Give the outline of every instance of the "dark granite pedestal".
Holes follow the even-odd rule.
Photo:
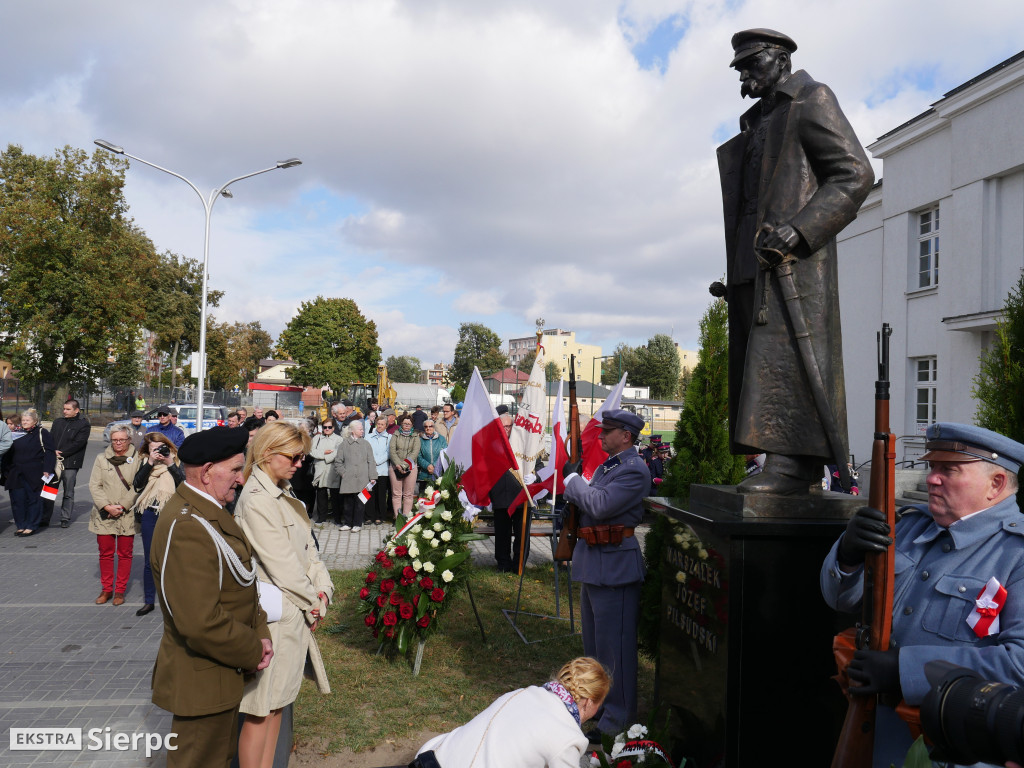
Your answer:
[[[673,522],[664,557],[658,699],[678,716],[675,753],[696,761],[697,768],[779,765],[829,766],[845,712],[845,701],[831,676],[836,673],[831,648],[833,635],[850,624],[849,617],[838,616],[823,602],[818,585],[820,565],[832,544],[844,530],[845,520],[863,500],[831,492],[798,498],[743,496],[730,486],[694,486],[688,510],[665,498],[647,498],[645,506]]]

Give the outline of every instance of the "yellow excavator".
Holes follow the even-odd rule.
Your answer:
[[[378,398],[381,410],[394,405],[396,394],[388,374],[387,366],[382,362],[378,364],[376,383],[372,384],[360,382],[351,382],[347,396],[365,415],[368,405],[368,401],[374,397]]]

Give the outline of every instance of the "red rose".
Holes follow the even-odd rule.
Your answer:
[[[383,614],[383,622],[385,626],[393,626],[397,624],[398,618],[394,611],[388,611]]]
[[[418,606],[419,598],[420,600],[420,596],[421,595],[417,594],[413,596],[413,600],[412,601],[413,605]]]
[[[401,595],[396,592],[392,592],[389,600],[390,604],[394,606],[398,606],[402,601]]]
[[[380,585],[380,590],[383,595],[390,592],[394,589],[395,583],[393,579],[384,579]]]
[[[632,763],[628,760],[623,760],[616,764],[616,768],[632,768]]]
[[[372,571],[367,574],[365,581],[367,584],[371,584],[375,582],[377,578],[376,572]]]
[[[431,600],[438,603],[442,602],[445,596],[444,590],[440,588],[434,588],[431,592],[430,596]]]
[[[405,603],[400,606],[399,611],[401,618],[407,620],[412,618],[414,613],[414,609],[413,605],[409,603]]]
[[[429,590],[433,589],[434,585],[433,580],[429,577],[423,577],[419,583],[420,587],[425,590]]]
[[[387,597],[383,595],[379,595],[376,600],[377,607],[384,607],[387,603]]]
[[[393,628],[389,628],[384,633],[386,638],[390,639],[394,637],[395,633],[394,629]]]
[[[386,555],[384,551],[380,551],[375,555],[375,560],[378,562],[383,562],[386,557]]]
[[[407,579],[415,580],[417,576],[416,571],[410,566],[405,566],[402,572],[402,576]]]
[[[370,591],[368,587],[362,587],[359,594],[360,599],[366,599],[369,597]]]
[[[364,621],[367,626],[373,626],[376,622],[376,618],[371,614],[369,614],[364,617]]]
[[[408,552],[408,548],[404,545],[400,545],[395,548],[395,555],[401,557],[407,556]]]
[[[388,569],[392,568],[394,564],[392,560],[388,558],[385,558],[382,563],[383,567],[387,569]]]
[[[422,628],[426,628],[430,623],[431,618],[428,613],[422,617],[416,622],[417,626]]]

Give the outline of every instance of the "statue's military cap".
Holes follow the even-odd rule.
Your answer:
[[[208,463],[222,461],[244,452],[248,442],[249,430],[219,426],[191,434],[185,439],[178,451],[178,457],[183,464],[198,466]]]
[[[791,54],[797,50],[797,43],[788,36],[774,30],[763,28],[756,28],[738,32],[732,36],[732,46],[734,50],[734,58],[729,66],[735,66],[738,62],[763,50],[770,48],[784,49]]]
[[[928,427],[926,435],[926,452],[922,459],[932,461],[966,462],[985,461],[996,464],[1014,473],[1019,473],[1024,461],[1024,445],[993,431],[975,426],[956,423],[937,423]]]

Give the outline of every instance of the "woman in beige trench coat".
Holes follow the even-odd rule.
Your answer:
[[[90,477],[89,488],[94,503],[89,522],[89,531],[97,535],[101,584],[101,591],[95,602],[102,605],[113,597],[113,605],[118,606],[124,603],[132,565],[134,537],[141,530],[131,509],[138,495],[133,486],[134,477],[142,461],[124,428],[113,429],[110,435],[111,444],[95,460]],[[115,585],[115,549],[117,554],[117,572]]]
[[[281,710],[297,698],[307,656],[311,661],[321,693],[330,691],[322,661],[313,633],[323,620],[334,591],[329,574],[319,557],[304,504],[293,496],[289,482],[310,448],[310,436],[287,421],[275,421],[262,428],[250,446],[244,474],[247,479],[235,509],[236,519],[252,545],[261,589],[261,601],[270,618],[279,613],[281,618],[269,623],[274,654],[269,666],[247,683],[239,710],[246,715],[239,739],[239,763],[241,768],[271,768],[281,723]]]

